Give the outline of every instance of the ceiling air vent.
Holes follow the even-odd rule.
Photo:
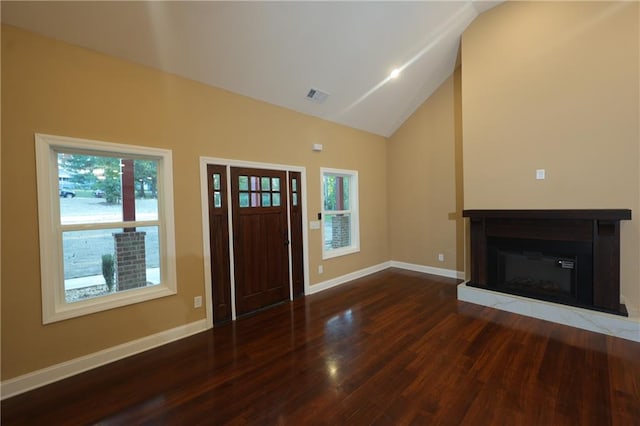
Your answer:
[[[324,92],[321,91],[317,89],[311,88],[308,92],[306,96],[307,99],[314,102],[318,103],[322,103],[326,100],[329,95],[328,93]]]

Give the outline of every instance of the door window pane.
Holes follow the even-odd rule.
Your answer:
[[[262,191],[270,191],[270,178],[268,177],[262,177],[261,180],[261,187]]]
[[[255,192],[251,193],[251,207],[260,207],[260,195],[261,194]]]
[[[245,192],[243,192],[239,194],[239,206],[242,207],[249,207],[249,194]]]
[[[269,193],[262,193],[262,206],[265,207],[270,207],[271,205],[271,194]]]
[[[242,191],[248,191],[249,187],[248,181],[249,182],[248,176],[239,176],[239,190]]]
[[[292,180],[292,190],[293,192],[297,192],[297,180],[298,179],[294,178]]]
[[[292,202],[293,206],[297,206],[298,204],[298,195],[297,193],[293,193],[292,196]]]
[[[260,190],[259,183],[259,178],[255,176],[251,176],[250,180],[251,182],[251,190],[254,191],[258,191]]]
[[[280,205],[280,193],[273,193],[272,196],[272,205],[275,207],[279,207]]]
[[[214,194],[214,207],[217,208],[221,208],[222,206],[221,198],[221,194],[219,191],[215,191]]]
[[[214,190],[220,190],[220,174],[218,173],[214,173],[213,176],[213,184]]]
[[[280,191],[280,178],[276,177],[275,177],[271,179],[272,190],[277,192]]]

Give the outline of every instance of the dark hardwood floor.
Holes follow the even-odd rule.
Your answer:
[[[391,269],[321,293],[284,304],[258,314],[3,401],[2,406],[2,425],[100,424],[104,425],[157,424],[276,424],[299,425],[309,424],[526,425],[640,425],[640,344],[457,301],[455,280]]]

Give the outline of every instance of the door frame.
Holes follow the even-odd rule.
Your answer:
[[[302,218],[302,239],[304,278],[304,294],[309,295],[309,264],[307,214],[307,190],[306,167],[282,164],[266,163],[211,157],[200,156],[200,181],[202,224],[204,277],[205,291],[206,323],[208,329],[213,327],[213,311],[210,243],[209,238],[209,217],[207,165],[218,165],[226,167],[227,175],[227,195],[229,234],[229,250],[231,293],[232,321],[236,319],[234,262],[233,243],[233,224],[231,210],[231,190],[230,167],[243,167],[260,169],[277,170],[300,173]],[[290,243],[288,248],[289,260],[289,300],[293,300],[292,265],[292,247]],[[289,238],[291,242],[291,218],[289,204],[289,181],[287,172],[287,221]]]

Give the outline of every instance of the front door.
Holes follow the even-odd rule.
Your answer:
[[[231,167],[231,175],[235,290],[236,314],[241,315],[287,300],[289,296],[289,267],[288,244],[286,173],[282,171]]]

